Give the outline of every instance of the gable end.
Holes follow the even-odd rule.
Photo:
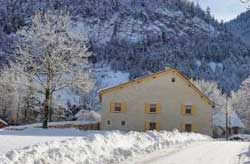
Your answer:
[[[212,106],[214,106],[214,103],[205,95],[187,78],[184,74],[180,72],[176,69],[169,69],[155,73],[151,75],[150,75],[135,79],[125,83],[99,91],[99,98],[101,103],[102,101],[102,96],[106,93],[111,92],[117,90],[124,89],[128,86],[135,85],[139,85],[144,82],[149,80],[153,80],[157,79],[157,77],[163,76],[171,72],[174,73],[184,81],[188,86],[189,87],[191,87],[201,98],[203,100],[207,103]]]

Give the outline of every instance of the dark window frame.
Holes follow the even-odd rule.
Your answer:
[[[192,132],[192,124],[188,123],[189,124],[185,124],[185,132]]]
[[[149,122],[149,130],[156,130],[157,128],[157,123],[155,122]]]
[[[149,112],[152,113],[156,113],[157,111],[157,104],[150,104],[149,107]]]
[[[114,105],[114,112],[121,112],[122,110],[122,103],[118,102],[117,101]]]
[[[185,105],[185,114],[191,115],[192,113],[192,105]]]
[[[122,122],[121,120],[121,125],[124,126],[126,125],[126,121],[124,119]]]

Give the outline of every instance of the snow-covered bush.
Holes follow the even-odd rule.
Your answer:
[[[98,113],[94,111],[88,111],[83,109],[79,111],[75,116],[75,118],[79,121],[89,121],[94,122],[92,121],[96,122],[100,122],[101,120],[101,115]]]

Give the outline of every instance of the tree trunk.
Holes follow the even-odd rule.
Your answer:
[[[45,100],[44,115],[43,128],[48,128],[48,127],[49,111],[51,107],[50,101],[52,98],[52,88],[51,90],[52,82],[52,75],[51,64],[49,60],[46,62],[48,63],[48,67],[47,71],[48,73],[47,84],[45,94]],[[50,55],[49,56],[50,58]]]
[[[50,104],[50,89],[46,89],[45,97],[45,101],[44,114],[43,128],[48,128],[48,119]]]
[[[53,109],[52,100],[52,94],[50,94],[50,100],[49,104],[50,102],[49,113],[49,122],[53,121],[52,120]]]
[[[27,108],[27,106],[24,111],[24,121],[27,125],[28,121],[28,117],[27,114],[28,116]]]

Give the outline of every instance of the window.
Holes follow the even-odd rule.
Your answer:
[[[157,127],[156,122],[150,122],[149,125],[149,130],[155,130]]]
[[[115,103],[114,110],[116,112],[121,112],[121,103]]]
[[[237,128],[232,128],[233,132],[233,134],[238,134],[239,133],[239,129]]]
[[[192,124],[185,124],[185,131],[187,132],[191,132],[192,130]]]
[[[145,129],[144,127],[145,131],[151,130],[155,130],[159,131],[160,129],[160,123],[158,122],[153,121],[155,122],[147,122],[146,120],[145,125]]]
[[[107,120],[107,124],[110,125],[111,124],[110,120]]]
[[[150,103],[152,104],[148,103],[145,103],[145,113],[150,114],[155,114],[160,113],[161,109],[160,103]]]
[[[121,121],[121,125],[124,126],[126,125],[126,121]]]
[[[155,104],[150,104],[150,113],[156,113],[157,109],[157,105]]]
[[[117,101],[119,102],[111,102],[110,105],[110,112],[115,113],[123,113],[127,112],[127,103],[125,102],[121,102]]]
[[[174,82],[175,82],[175,78],[172,78],[171,81]]]
[[[192,105],[185,105],[185,114],[192,114]]]

